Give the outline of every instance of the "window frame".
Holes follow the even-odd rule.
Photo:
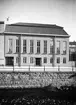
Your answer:
[[[19,39],[16,39],[16,53],[19,53],[20,48],[19,47]],[[18,41],[18,42],[17,43],[17,41]]]
[[[23,39],[23,53],[27,53],[27,40],[25,39]]]
[[[44,40],[44,54],[47,54],[47,40]]]
[[[57,57],[57,64],[60,64],[60,57]]]
[[[43,61],[44,60],[43,62],[46,64],[47,62],[47,57],[44,57]]]
[[[37,54],[40,54],[40,46],[41,48],[40,44],[41,46],[40,40],[37,40]]]
[[[34,40],[30,40],[30,53],[33,54],[34,52]]]

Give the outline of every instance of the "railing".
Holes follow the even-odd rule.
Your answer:
[[[74,67],[62,67],[58,66],[58,67],[44,66],[32,66],[28,65],[30,66],[0,66],[0,72],[76,72],[76,68]]]

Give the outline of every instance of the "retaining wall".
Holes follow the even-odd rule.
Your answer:
[[[73,79],[68,79],[69,76],[73,74],[73,72],[0,72],[0,85],[1,89],[3,86],[3,88],[5,87],[12,88],[12,87],[14,88],[19,87],[23,88],[26,87],[24,88],[31,87],[41,87],[48,86],[50,84],[53,86],[55,86],[59,88],[60,86],[65,85],[75,85],[75,80]]]

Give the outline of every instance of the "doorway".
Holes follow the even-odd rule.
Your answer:
[[[14,57],[6,57],[6,66],[13,66],[14,64]]]
[[[41,66],[41,58],[35,58],[36,66]]]

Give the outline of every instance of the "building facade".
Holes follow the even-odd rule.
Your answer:
[[[69,66],[69,36],[62,27],[56,25],[44,24],[25,23],[8,24],[5,25],[4,22],[0,22],[0,65],[11,66],[29,66],[27,65],[34,66]]]

